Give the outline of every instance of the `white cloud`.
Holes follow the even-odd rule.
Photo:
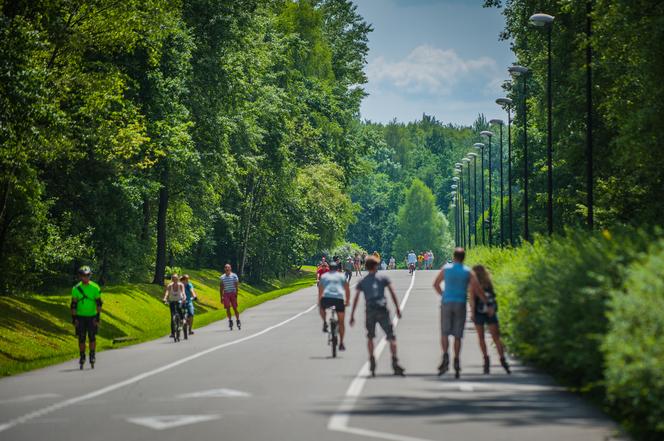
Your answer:
[[[428,93],[440,95],[447,95],[451,93],[455,85],[464,77],[472,73],[485,70],[496,71],[496,62],[492,58],[484,56],[476,59],[463,59],[452,49],[442,49],[427,45],[420,45],[415,48],[402,60],[394,62],[388,61],[382,56],[370,62],[367,67],[367,76],[371,85],[387,84],[414,93]]]

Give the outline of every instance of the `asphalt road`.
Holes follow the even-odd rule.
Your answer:
[[[12,440],[183,440],[228,440],[241,441],[304,440],[309,441],[382,439],[399,441],[516,440],[607,440],[615,436],[617,426],[586,402],[556,386],[549,378],[513,362],[513,375],[505,375],[492,348],[492,375],[482,375],[482,360],[475,335],[469,322],[462,357],[462,376],[456,381],[451,374],[438,378],[435,374],[440,359],[438,301],[431,287],[435,271],[418,271],[414,279],[405,271],[388,271],[404,306],[404,314],[396,329],[400,358],[408,376],[402,378],[391,376],[389,350],[383,345],[376,378],[366,378],[366,345],[363,314],[358,314],[358,324],[347,332],[347,350],[332,360],[315,305],[315,289],[311,287],[253,308],[242,316],[243,330],[229,331],[224,321],[199,329],[190,340],[174,344],[168,338],[98,354],[96,369],[79,371],[77,360],[0,380],[0,440]]]

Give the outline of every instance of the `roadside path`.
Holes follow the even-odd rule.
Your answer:
[[[347,335],[347,351],[331,360],[315,307],[315,288],[308,288],[244,311],[242,331],[228,331],[225,320],[198,330],[191,340],[173,344],[168,338],[98,354],[97,369],[80,372],[75,361],[0,380],[0,437],[4,440],[69,440],[84,436],[86,440],[227,440],[244,441],[301,440],[306,441],[387,439],[396,441],[519,440],[606,440],[616,429],[615,424],[579,398],[558,388],[549,378],[515,364],[511,377],[502,372],[494,352],[491,376],[482,375],[482,361],[475,333],[468,327],[462,359],[462,379],[456,380],[449,374],[441,379],[434,374],[439,360],[438,302],[432,291],[433,271],[417,271],[414,282],[405,270],[389,272],[404,305],[404,316],[397,328],[400,358],[407,371],[407,378],[392,377],[387,348],[378,361],[378,377],[365,379],[366,345],[362,313]]]

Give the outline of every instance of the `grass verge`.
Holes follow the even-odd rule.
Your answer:
[[[53,294],[40,294],[34,293],[0,298],[0,307],[4,318],[0,323],[0,376],[6,376],[53,364],[78,357],[77,343],[69,311],[70,290],[65,288]],[[169,309],[161,301],[163,291],[160,287],[150,284],[125,284],[103,287],[103,307],[102,320],[97,338],[97,352],[146,341],[165,336],[169,333]],[[314,267],[302,267],[300,271],[294,271],[284,279],[266,281],[257,286],[244,283],[240,285],[239,302],[240,311],[315,284]],[[196,305],[194,329],[227,317],[219,301],[219,272],[211,270],[190,270],[189,274],[197,292],[199,301]]]

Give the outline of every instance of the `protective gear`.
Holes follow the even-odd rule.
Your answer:
[[[88,266],[83,266],[78,269],[78,274],[81,275],[91,275],[92,273],[91,268]]]

